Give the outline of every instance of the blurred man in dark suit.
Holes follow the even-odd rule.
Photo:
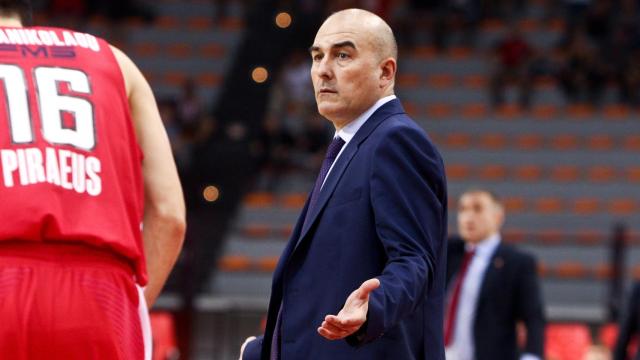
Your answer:
[[[621,320],[618,338],[614,349],[613,360],[624,360],[631,359],[628,355],[627,349],[632,339],[637,335],[640,330],[640,282],[636,282],[634,286],[628,303],[626,312]],[[633,359],[640,360],[640,350],[634,355]]]
[[[536,270],[535,258],[501,242],[500,231],[505,215],[503,206],[495,194],[479,189],[465,192],[458,201],[458,229],[461,239],[450,240],[448,247],[447,278],[447,295],[445,311],[445,344],[447,360],[525,360],[542,359],[545,323],[542,300]],[[519,321],[523,322],[526,328],[526,346],[522,352],[518,349],[516,328]]]

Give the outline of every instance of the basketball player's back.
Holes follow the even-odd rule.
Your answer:
[[[0,229],[0,315],[5,323],[0,329],[0,353],[12,359],[85,359],[89,358],[140,359],[145,358],[145,334],[149,336],[146,303],[152,303],[162,288],[179,252],[184,234],[184,203],[168,141],[160,120],[151,90],[135,65],[121,52],[102,40],[91,35],[65,29],[21,26],[20,15],[24,1],[17,1],[0,10],[0,91],[0,117],[6,117],[0,124],[0,198],[0,216],[5,224]]]

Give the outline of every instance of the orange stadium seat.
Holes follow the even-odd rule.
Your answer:
[[[534,118],[541,120],[548,120],[556,118],[558,115],[559,110],[558,107],[552,104],[538,104],[533,106],[531,112]]]
[[[578,262],[570,261],[566,261],[556,265],[554,273],[556,277],[566,279],[574,279],[585,278],[589,273],[586,267],[582,264]]]
[[[552,137],[551,142],[551,147],[556,150],[572,150],[578,148],[578,139],[576,135],[570,134],[563,134],[557,135]]]
[[[616,120],[614,121],[628,119],[630,114],[630,110],[628,106],[621,104],[607,104],[603,107],[602,112],[603,118],[607,120]]]
[[[590,136],[587,140],[587,147],[591,150],[598,151],[602,151],[611,150],[614,146],[614,140],[609,135],[603,134],[594,135]]]
[[[266,256],[257,260],[255,266],[257,270],[265,272],[273,272],[277,266],[279,260],[279,256]]]
[[[508,228],[503,231],[505,241],[509,243],[519,243],[525,241],[526,237],[526,234],[524,230],[516,228]],[[508,211],[508,206],[507,204],[509,200],[508,199],[503,199],[503,201]],[[519,199],[516,198],[512,198],[517,200]],[[520,198],[519,200],[520,200],[525,201]]]
[[[522,115],[522,111],[521,107],[516,104],[504,104],[496,109],[496,113],[499,118],[505,120],[512,120],[517,118]]]
[[[639,151],[640,149],[640,135],[629,135],[624,138],[623,143],[623,147],[625,150],[634,151]]]
[[[640,166],[633,166],[626,168],[625,171],[627,181],[631,182],[636,183],[640,182]]]
[[[420,85],[420,75],[416,73],[403,73],[398,75],[398,86],[402,88],[414,88]]]
[[[607,239],[607,235],[603,233],[592,230],[580,230],[576,232],[576,240],[579,244],[586,245],[593,245],[598,244],[603,242]]]
[[[174,16],[162,15],[155,19],[154,26],[157,26],[158,28],[166,30],[171,29],[175,29],[179,27],[180,25],[180,18]]]
[[[507,197],[502,200],[503,203],[506,210],[508,214],[522,212],[526,210],[526,200],[522,197]]]
[[[551,270],[547,264],[542,261],[538,261],[537,264],[537,272],[540,277],[545,278],[550,276],[551,274]]]
[[[213,27],[213,20],[211,16],[194,16],[187,19],[187,27],[191,30],[196,30],[194,31],[202,30],[206,30]]]
[[[247,271],[251,269],[251,260],[247,256],[241,255],[227,255],[220,258],[218,262],[218,267],[220,270],[232,272]]]
[[[470,89],[474,89],[478,90],[482,89],[486,89],[488,85],[488,80],[486,75],[482,74],[472,74],[462,77],[462,85]]]
[[[447,164],[446,167],[446,175],[449,180],[463,180],[469,178],[471,173],[471,169],[469,165],[465,164]]]
[[[242,234],[247,237],[254,238],[265,238],[272,234],[272,229],[269,225],[263,224],[259,224],[249,224],[245,226],[242,230]]]
[[[483,20],[481,24],[481,31],[485,32],[496,31],[500,31],[505,29],[505,23],[499,19],[493,18],[489,18],[484,20]]]
[[[583,359],[592,343],[590,332],[588,327],[583,324],[570,324],[551,324],[547,326],[545,333],[545,356],[547,360],[570,360]]]
[[[537,232],[536,238],[537,237],[541,243],[550,244],[557,244],[562,242],[566,240],[566,234],[559,230],[555,229],[545,229]]]
[[[468,59],[473,53],[472,49],[468,47],[462,46],[455,46],[450,48],[449,48],[446,55],[447,55],[448,59],[454,61]]]
[[[595,182],[607,182],[612,180],[615,176],[615,171],[612,167],[604,165],[597,165],[590,167],[587,171],[587,177],[590,181]]]
[[[192,50],[190,44],[180,43],[174,43],[172,44],[168,44],[165,50],[165,54],[175,58],[184,59],[192,55]]]
[[[484,134],[479,137],[478,146],[481,148],[493,150],[501,150],[505,148],[507,144],[507,141],[505,135],[497,133],[493,133],[489,134]]]
[[[488,164],[490,165],[481,166],[477,169],[479,178],[485,180],[496,181],[505,179],[507,175],[507,170],[505,166],[500,164]]]
[[[280,199],[280,203],[284,208],[295,209],[301,209],[304,205],[307,199],[308,195],[305,193],[292,193],[283,195]]]
[[[417,47],[413,49],[412,57],[418,58],[421,59],[431,59],[437,56],[439,54],[438,53],[437,49],[432,46],[417,46]]]
[[[426,82],[429,87],[433,87],[437,89],[449,88],[453,86],[455,82],[454,77],[450,74],[434,74],[427,76]]]
[[[263,208],[273,206],[274,202],[274,196],[272,193],[264,192],[255,192],[247,195],[244,199],[244,206],[254,208]]]
[[[290,237],[293,231],[294,225],[292,224],[282,226],[278,231],[278,234],[284,238],[287,239]]]
[[[611,267],[608,263],[600,263],[595,266],[594,271],[594,275],[597,279],[602,280],[606,280],[611,278],[613,273],[613,271]]]
[[[632,267],[631,272],[632,277],[637,281],[640,280],[640,265],[636,265]]]
[[[468,149],[471,145],[471,136],[466,133],[449,133],[444,140],[444,144],[448,147],[458,149]]]
[[[462,118],[467,119],[471,119],[471,120],[480,118],[485,117],[488,113],[488,108],[486,104],[480,103],[469,103],[463,105],[460,114]]]
[[[550,172],[550,176],[552,180],[560,182],[572,182],[577,180],[580,176],[580,172],[577,166],[569,165],[559,165],[552,167]]]
[[[594,110],[593,106],[584,104],[573,104],[567,106],[565,110],[566,115],[571,118],[578,120],[588,117],[592,116],[594,114]]]
[[[216,86],[221,84],[222,80],[222,76],[220,74],[212,73],[207,73],[199,75],[196,79],[196,83],[197,82],[199,86],[206,87]]]
[[[185,73],[180,71],[169,71],[164,74],[163,81],[167,84],[175,87],[179,87],[182,86],[188,77],[189,76]]]
[[[223,57],[225,54],[225,47],[219,44],[215,43],[208,43],[200,46],[198,50],[199,54],[201,57],[218,59]]]
[[[514,172],[514,177],[520,181],[527,182],[533,182],[538,181],[542,178],[543,171],[541,167],[537,165],[530,164],[528,165],[523,165],[515,167]]]
[[[572,209],[574,213],[582,215],[586,215],[596,213],[599,209],[600,204],[598,198],[585,197],[584,198],[580,198],[573,200]]]
[[[152,356],[152,360],[165,360],[178,359],[180,354],[177,346],[177,342],[174,319],[172,314],[168,312],[158,312],[152,311],[150,314],[150,321],[152,332],[153,347]]]
[[[636,212],[638,207],[636,202],[631,198],[620,198],[618,199],[614,199],[609,202],[609,211],[614,214],[619,215],[630,215]]]
[[[136,43],[134,46],[133,51],[136,56],[143,57],[151,57],[155,56],[160,52],[158,44],[146,42],[142,42],[140,43]]]
[[[524,150],[530,150],[541,149],[544,142],[542,136],[535,134],[525,134],[523,135],[519,135],[515,137],[514,143],[517,148]]]
[[[542,198],[539,198],[534,201],[534,207],[537,212],[544,214],[553,214],[561,212],[563,209],[562,203],[559,199],[551,197],[546,197]]]
[[[444,103],[436,103],[427,105],[426,109],[426,113],[429,118],[445,118],[450,117],[453,113],[453,108],[450,104]]]
[[[403,101],[403,106],[405,110],[409,115],[414,116],[418,116],[420,112],[419,109],[419,108],[414,102],[410,101]]]

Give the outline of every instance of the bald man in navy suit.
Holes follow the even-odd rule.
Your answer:
[[[310,49],[312,60],[311,73],[319,113],[332,122],[336,130],[319,175],[275,271],[265,334],[245,344],[242,359],[311,359],[352,360],[398,359],[444,360],[442,329],[446,250],[447,191],[442,158],[424,131],[409,118],[394,93],[397,64],[397,48],[392,31],[382,19],[366,10],[350,9],[333,14],[321,26]]]

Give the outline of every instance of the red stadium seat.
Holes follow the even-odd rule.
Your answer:
[[[177,345],[174,319],[172,314],[168,312],[150,312],[150,321],[152,330],[153,342],[153,347],[152,360],[173,360],[178,359],[180,354]]]
[[[545,357],[549,360],[574,360],[583,359],[592,343],[590,332],[588,327],[583,324],[568,324],[551,324],[547,326],[545,334]]]

